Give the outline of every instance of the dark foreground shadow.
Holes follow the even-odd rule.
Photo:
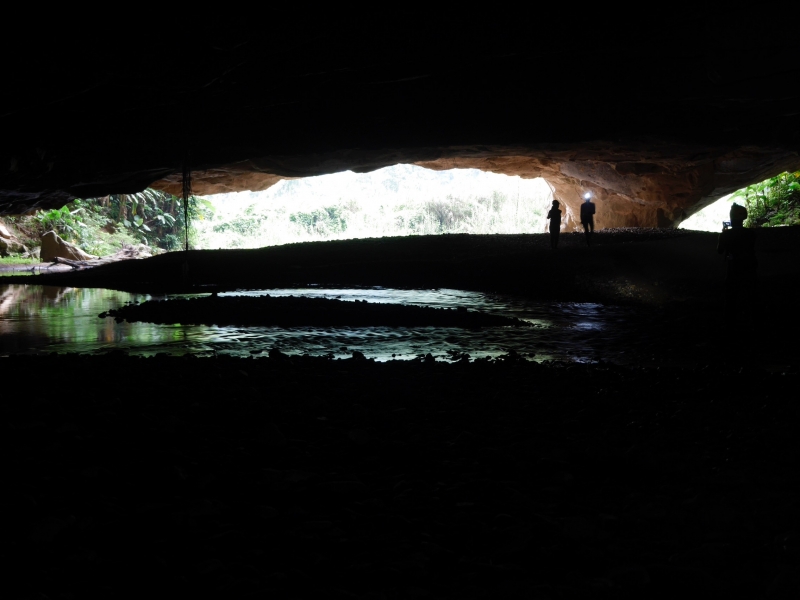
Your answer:
[[[376,363],[362,359],[289,358],[276,353],[265,359],[128,358],[123,356],[3,358],[4,367],[21,382],[37,381],[43,372],[92,375],[60,392],[4,398],[7,518],[5,522],[7,585],[31,597],[133,597],[155,589],[180,597],[210,593],[224,597],[441,598],[527,597],[578,598],[703,596],[741,598],[793,597],[798,553],[795,501],[798,461],[795,371],[771,374],[738,366],[673,370],[530,363],[510,354],[502,360],[452,364],[427,361]]]

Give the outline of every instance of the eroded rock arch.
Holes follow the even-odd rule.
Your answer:
[[[783,171],[800,169],[800,154],[782,149],[756,146],[706,149],[641,143],[624,146],[594,142],[580,145],[555,147],[489,147],[423,148],[388,151],[358,152],[334,152],[323,155],[296,157],[265,157],[193,172],[194,192],[201,195],[239,191],[258,191],[267,189],[281,180],[350,170],[364,172],[399,163],[408,163],[435,170],[469,168],[526,178],[542,177],[548,182],[565,209],[564,228],[568,231],[580,229],[578,213],[583,194],[590,190],[598,207],[597,228],[636,227],[677,227],[682,221],[724,195]],[[181,191],[181,175],[176,173],[151,183],[152,187],[177,194]]]

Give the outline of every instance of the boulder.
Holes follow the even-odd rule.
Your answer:
[[[54,232],[56,231],[51,230],[41,236],[41,245],[40,256],[41,262],[51,262],[58,258],[62,258],[75,261],[83,261],[98,258],[85,252],[76,246],[64,240]]]
[[[7,256],[10,254],[19,254],[26,253],[27,249],[8,229],[1,221],[0,224],[0,256]]]

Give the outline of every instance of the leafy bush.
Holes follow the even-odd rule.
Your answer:
[[[466,226],[472,216],[473,212],[472,206],[459,198],[454,198],[449,194],[445,200],[430,200],[426,202],[425,209],[435,229],[435,233],[453,233],[467,230]]]
[[[132,244],[137,242],[132,236],[122,233],[102,231],[103,227],[107,225],[108,219],[102,210],[97,210],[94,201],[77,199],[59,209],[36,212],[27,224],[33,229],[31,233],[32,241],[38,245],[40,236],[48,231],[53,230],[66,241],[74,244],[86,252],[93,255],[104,255],[111,254],[125,244]]]
[[[303,241],[349,238],[457,233],[519,233],[545,231],[545,216],[550,200],[546,197],[511,197],[499,192],[467,197],[451,195],[415,200],[404,198],[395,202],[385,197],[358,200],[349,198],[314,206],[310,198],[303,198],[284,205],[288,198],[276,189],[271,201],[235,206],[222,204],[211,222],[198,223],[198,236],[200,247],[209,248],[257,247]],[[296,188],[300,181],[285,182]],[[392,187],[381,181],[383,188]]]
[[[216,233],[230,233],[242,236],[252,236],[257,235],[263,221],[269,218],[265,215],[254,215],[254,207],[252,205],[245,210],[243,215],[235,217],[229,221],[224,221],[217,224],[213,225],[212,230]]]
[[[292,213],[289,217],[289,221],[298,225],[310,234],[318,234],[326,237],[332,234],[344,232],[347,228],[347,222],[341,207],[337,206],[332,206],[319,209],[309,213],[305,212]]]
[[[765,227],[787,225],[800,225],[800,171],[792,173],[785,172],[761,182],[739,190],[731,196],[731,200],[743,200],[748,211],[748,217],[745,223],[745,227]]]
[[[40,211],[34,216],[44,231],[54,230],[62,237],[68,238],[73,236],[75,230],[79,225],[80,221],[76,220],[67,205],[59,209],[54,209],[47,211]],[[79,212],[83,209],[79,208],[75,212]]]
[[[15,217],[15,223],[20,230],[25,232],[30,245],[38,245],[41,235],[52,229],[64,239],[90,254],[102,256],[114,253],[124,245],[134,245],[140,243],[165,250],[177,250],[183,247],[186,234],[185,219],[182,199],[153,189],[147,189],[140,193],[113,195],[95,199],[77,199],[58,209],[38,212],[31,216]],[[190,223],[213,217],[213,206],[208,200],[201,198],[190,198],[188,209]],[[189,234],[190,243],[195,240],[196,235],[190,227]]]

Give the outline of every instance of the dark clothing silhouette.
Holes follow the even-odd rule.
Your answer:
[[[551,249],[557,249],[560,231],[562,211],[559,209],[554,207],[547,213],[547,218],[550,222],[549,226],[550,238],[550,245]]]
[[[583,225],[586,236],[587,246],[590,242],[590,236],[594,230],[594,217],[596,209],[596,205],[588,200],[581,205],[580,214],[581,224]]]
[[[743,316],[747,305],[755,299],[757,280],[757,260],[755,252],[755,230],[745,228],[740,225],[735,225],[731,228],[725,230],[719,235],[717,251],[725,256],[726,264],[725,299],[725,320]]]

